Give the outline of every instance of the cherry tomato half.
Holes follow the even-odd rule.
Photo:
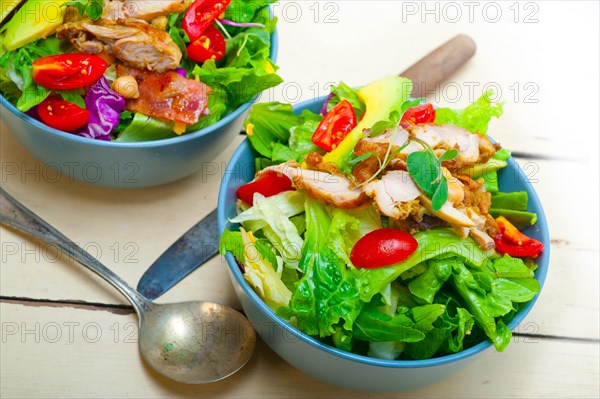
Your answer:
[[[102,58],[94,55],[78,53],[64,54],[45,57],[35,60],[32,65],[32,69],[33,79],[41,86],[55,90],[70,90],[90,86],[100,79],[106,70],[108,65]]]
[[[412,235],[400,230],[389,228],[383,228],[368,233],[356,242],[350,254],[350,259],[353,265],[358,268],[374,268],[388,266],[403,261],[416,251],[418,243]]]
[[[254,194],[258,192],[266,197],[269,197],[285,191],[293,190],[292,183],[288,177],[275,171],[267,171],[262,174],[258,180],[249,183],[238,188],[237,193],[238,197],[245,202],[252,205],[253,204]]]
[[[511,223],[504,216],[499,216],[496,220],[501,231],[494,239],[497,251],[515,257],[530,257],[535,258],[543,251],[544,247],[543,243],[527,236],[522,233]]]
[[[43,122],[49,126],[63,131],[70,132],[78,129],[82,127],[88,122],[90,112],[87,110],[65,100],[60,99],[54,96],[50,96],[38,106],[38,113]]]
[[[406,110],[402,118],[400,123],[403,127],[407,127],[413,125],[425,123],[432,123],[435,121],[436,113],[434,108],[432,104],[427,103]]]
[[[353,107],[347,100],[343,100],[328,112],[318,126],[312,138],[314,144],[327,151],[331,151],[336,148],[357,124],[356,115]]]
[[[197,0],[188,8],[182,24],[184,30],[190,39],[190,42],[193,43],[198,40],[207,29],[212,25],[213,21],[223,13],[230,4],[231,0]]]
[[[187,47],[187,54],[190,59],[197,62],[202,63],[210,59],[212,59],[216,61],[220,59],[225,55],[226,49],[226,43],[224,38],[217,28],[210,26],[198,39]]]

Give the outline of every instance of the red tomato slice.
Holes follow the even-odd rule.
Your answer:
[[[65,100],[60,99],[54,96],[50,96],[38,106],[38,111],[40,118],[49,126],[64,131],[70,132],[78,129],[84,126],[89,121],[89,111]]]
[[[503,254],[507,254],[513,257],[529,257],[534,258],[538,256],[544,249],[544,244],[534,239],[530,239],[530,240],[521,244],[516,244],[512,242],[505,236],[500,234],[494,238],[495,245],[497,250]]]
[[[259,179],[255,181],[242,186],[237,190],[237,194],[240,199],[249,204],[253,205],[254,193],[258,192],[266,197],[269,197],[285,191],[293,190],[292,183],[288,177],[275,171],[268,171],[263,173]]]
[[[358,268],[374,268],[388,266],[403,261],[416,251],[418,243],[412,235],[400,230],[389,228],[383,228],[371,232],[362,237],[354,246],[350,255],[350,259],[353,265]]]
[[[328,112],[318,126],[312,138],[314,144],[327,151],[331,151],[336,148],[353,128],[357,125],[356,114],[351,104],[346,100],[341,100],[332,110]]]
[[[100,79],[106,70],[108,65],[103,59],[97,56],[93,55],[78,53],[49,56],[41,58],[34,61],[32,70],[33,78],[38,84],[44,87],[55,90],[70,90],[90,86]]]
[[[190,39],[190,42],[193,43],[198,40],[207,29],[212,25],[213,21],[223,13],[230,4],[231,0],[196,0],[188,9],[184,18],[182,26]]]
[[[527,236],[522,233],[511,223],[504,216],[499,216],[496,220],[500,229],[501,233],[494,238],[496,249],[500,252],[515,257],[536,257],[543,251],[544,247],[543,243]]]
[[[418,124],[427,123],[432,123],[435,121],[436,113],[434,108],[432,104],[427,103],[416,107],[410,108],[406,110],[401,120],[401,125],[405,127]]]
[[[210,26],[198,39],[187,47],[187,54],[190,59],[197,62],[202,63],[210,59],[217,61],[221,59],[225,55],[226,49],[226,43],[224,38],[217,28]]]

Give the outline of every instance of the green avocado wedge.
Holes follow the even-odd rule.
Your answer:
[[[54,32],[62,23],[67,8],[63,5],[70,0],[28,0],[23,5],[6,24],[2,29],[3,33],[1,40],[3,48],[8,51],[12,51],[41,38],[45,38]],[[4,1],[2,1],[2,15],[4,19],[8,13],[4,16]],[[9,3],[14,2],[14,0],[9,0]]]

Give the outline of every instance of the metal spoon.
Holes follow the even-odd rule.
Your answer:
[[[215,303],[198,301],[159,305],[148,300],[89,254],[20,203],[0,188],[0,223],[10,226],[42,241],[55,246],[75,260],[100,276],[120,291],[131,303],[137,312],[139,320],[139,350],[145,361],[156,371],[166,377],[184,383],[197,384],[213,382],[230,376],[246,364],[254,350],[256,335],[249,321],[240,313],[229,307]]]

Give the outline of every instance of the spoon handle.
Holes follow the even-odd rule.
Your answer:
[[[84,250],[11,196],[4,190],[0,187],[0,224],[10,226],[44,242],[55,246],[75,260],[107,281],[121,292],[134,306],[138,313],[142,310],[151,306],[151,302],[146,299],[128,284]]]

